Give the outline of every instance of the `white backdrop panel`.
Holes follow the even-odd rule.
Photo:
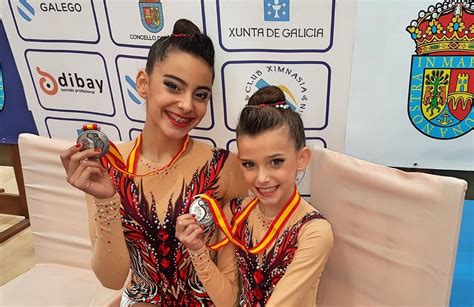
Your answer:
[[[135,78],[138,71],[144,68],[149,47],[157,38],[170,34],[175,21],[180,18],[190,19],[212,38],[216,49],[216,60],[213,96],[206,116],[197,128],[192,131],[192,136],[210,144],[234,150],[231,146],[238,114],[250,95],[266,84],[276,85],[285,91],[288,103],[301,115],[305,124],[308,143],[314,142],[337,151],[344,151],[346,122],[356,5],[355,0],[270,0],[216,1],[206,0],[154,1],[146,3],[139,1],[78,0],[69,2],[28,0],[5,0],[3,4],[3,20],[23,84],[27,100],[40,135],[73,140],[82,124],[90,122],[99,123],[112,140],[126,141],[137,136],[143,127],[147,107],[136,91]],[[303,194],[310,194],[302,179]],[[238,30],[246,36],[237,35]]]

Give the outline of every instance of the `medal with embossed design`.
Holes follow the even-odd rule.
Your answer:
[[[105,133],[101,132],[99,127],[95,124],[89,124],[82,127],[83,132],[79,136],[76,142],[82,144],[82,150],[91,149],[99,149],[101,150],[98,156],[99,158],[103,156],[108,152],[109,148],[109,140]]]
[[[210,226],[213,222],[213,218],[208,204],[207,201],[200,197],[200,195],[196,195],[194,199],[189,208],[189,213],[194,215],[197,221],[197,223],[206,227]]]

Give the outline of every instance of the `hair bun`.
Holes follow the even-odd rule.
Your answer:
[[[280,88],[276,86],[271,85],[266,87],[262,88],[252,95],[249,100],[248,105],[258,105],[256,106],[265,105],[274,106],[275,104],[283,102],[286,100],[285,96],[283,92]]]
[[[201,34],[200,30],[194,23],[189,20],[185,19],[180,19],[175,22],[173,29],[173,34],[178,35],[182,34],[186,35]]]

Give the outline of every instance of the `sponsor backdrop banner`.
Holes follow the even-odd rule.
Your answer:
[[[436,169],[474,170],[474,112],[472,106],[474,91],[474,1],[452,1],[418,0],[414,1],[358,1],[356,31],[355,36],[346,138],[346,153],[382,164],[394,166]]]
[[[309,145],[326,147],[344,152],[347,106],[349,91],[356,6],[354,0],[298,0],[244,0],[240,1],[198,0],[177,1],[163,0],[133,0],[127,1],[93,0],[59,1],[4,0],[3,5],[3,20],[24,87],[27,100],[40,135],[73,140],[77,137],[77,129],[85,123],[97,122],[112,140],[126,141],[136,137],[143,127],[146,107],[136,90],[135,77],[138,71],[144,68],[148,49],[155,40],[171,33],[174,22],[181,17],[191,20],[213,39],[216,50],[216,73],[212,99],[206,116],[197,128],[192,131],[192,136],[212,145],[235,150],[235,128],[239,112],[253,93],[260,88],[270,84],[279,86],[285,93],[289,104],[294,111],[300,113],[304,121]],[[309,195],[309,180],[303,172],[299,179],[302,194]]]
[[[148,48],[157,38],[170,33],[175,20],[183,17],[192,20],[212,38],[216,47],[216,75],[213,97],[206,116],[192,135],[214,145],[231,148],[238,114],[250,95],[259,88],[271,84],[277,85],[285,91],[289,105],[304,118],[308,140],[329,148],[381,164],[394,166],[470,170],[474,169],[473,151],[474,147],[472,96],[474,92],[472,41],[474,34],[473,4],[465,2],[420,0],[400,6],[395,2],[339,1],[332,0],[190,1],[57,1],[9,0],[3,2],[3,19],[24,86],[27,100],[40,134],[52,137],[74,139],[79,126],[85,122],[99,122],[113,139],[126,141],[137,136],[144,123],[145,104],[135,91],[135,75],[144,65]],[[391,11],[388,17],[381,11]]]

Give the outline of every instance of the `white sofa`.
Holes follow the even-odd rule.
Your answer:
[[[96,278],[90,267],[91,251],[87,221],[87,210],[83,193],[69,185],[65,179],[65,175],[58,153],[74,143],[60,140],[54,140],[29,134],[21,134],[19,138],[19,146],[29,213],[33,238],[36,264],[32,269],[7,283],[0,288],[0,306],[102,306],[110,304],[120,295],[119,291],[104,288]]]
[[[334,248],[321,280],[318,296],[318,306],[448,306],[464,196],[467,186],[465,181],[453,178],[406,172],[370,163],[321,148],[314,148],[311,170],[311,185],[312,203],[325,214],[332,225],[335,237]],[[90,268],[91,251],[87,227],[87,217],[84,194],[66,184],[64,171],[60,163],[59,152],[73,143],[25,134],[21,134],[19,141],[21,158],[35,247],[37,266],[0,288],[0,306],[101,306],[118,302],[120,292],[103,288],[99,283]]]
[[[311,175],[312,203],[324,213],[332,225],[335,238],[334,247],[321,280],[318,296],[318,306],[449,306],[451,287],[464,199],[467,184],[464,180],[421,173],[410,173],[374,164],[324,149],[314,148]]]

